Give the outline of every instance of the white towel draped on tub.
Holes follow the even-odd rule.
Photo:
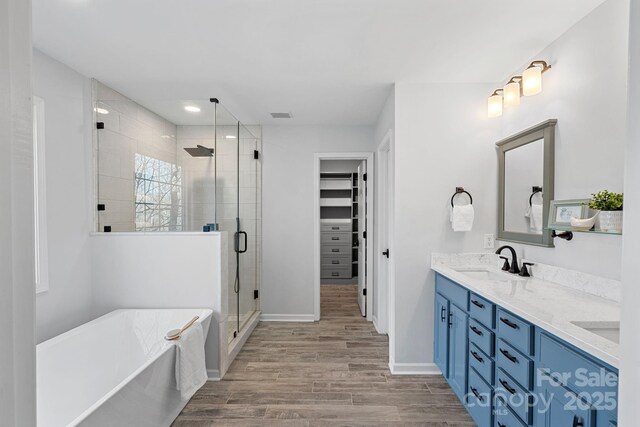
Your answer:
[[[471,231],[473,225],[475,213],[472,203],[467,205],[457,205],[453,206],[450,210],[450,218],[452,225],[453,232],[454,231],[462,232],[467,231]]]
[[[188,400],[194,395],[196,391],[204,385],[207,380],[207,374],[205,362],[204,339],[203,329],[200,323],[195,324],[182,334],[182,335],[176,342],[176,365],[175,369],[177,388],[180,392],[183,400]]]

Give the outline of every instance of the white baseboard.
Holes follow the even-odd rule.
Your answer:
[[[387,335],[387,331],[384,330],[379,326],[377,317],[373,315],[372,320],[373,324],[375,329],[376,329],[377,333],[383,335]]]
[[[314,314],[262,314],[260,320],[262,321],[285,322],[314,322],[315,320]]]
[[[394,375],[442,375],[440,370],[435,363],[389,363],[389,368],[393,376]]]
[[[217,369],[207,369],[207,374],[208,378],[207,381],[219,381],[221,380],[220,375],[220,371]]]

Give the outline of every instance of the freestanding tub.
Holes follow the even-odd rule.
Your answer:
[[[40,344],[37,347],[37,414],[39,427],[79,426],[99,427],[104,426],[169,426],[186,404],[176,387],[175,372],[175,344],[163,339],[167,331],[181,327],[197,314],[207,337],[212,311],[204,309],[161,309],[155,310],[132,309],[115,311]]]

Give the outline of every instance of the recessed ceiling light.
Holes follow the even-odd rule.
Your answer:
[[[236,139],[236,136],[234,135],[226,135],[225,138],[228,139]]]
[[[201,110],[199,107],[191,105],[187,105],[189,106],[185,106],[184,109],[189,112],[196,113],[200,112]]]
[[[109,110],[100,107],[96,107],[95,109],[94,107],[94,111],[99,114],[105,114],[103,115],[109,114]]]

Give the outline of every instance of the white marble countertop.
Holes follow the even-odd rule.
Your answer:
[[[564,285],[533,277],[525,278],[500,271],[492,255],[481,255],[476,257],[448,257],[432,260],[431,268],[435,271],[539,327],[612,366],[619,368],[619,344],[604,338],[574,324],[571,322],[620,322],[620,306],[617,302]],[[461,269],[486,269],[506,277],[506,281],[476,279],[468,276]]]

